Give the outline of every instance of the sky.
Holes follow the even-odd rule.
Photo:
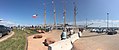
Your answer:
[[[118,15],[119,11],[119,0],[54,0],[55,5],[56,9],[56,20],[57,18],[56,22],[59,23],[63,23],[63,10],[64,6],[63,1],[65,1],[66,7],[66,19],[67,23],[73,24],[73,18],[74,14],[72,13],[74,13],[73,9],[74,7],[73,2],[76,2],[77,7],[77,11],[78,13],[76,17],[77,21],[77,24],[80,25],[85,25],[86,23],[86,18],[88,22],[87,22],[88,24],[92,23],[94,24],[89,26],[93,26],[98,27],[98,26],[105,27],[106,25],[107,12],[111,13],[109,15],[109,25],[112,26],[119,26],[119,16],[118,18],[119,14]],[[53,9],[52,0],[0,0],[0,19],[1,19],[4,21],[0,22],[0,24],[13,25],[19,25],[17,24],[24,25],[33,25],[44,24],[44,15],[43,17],[44,9],[44,5],[42,4],[46,3],[46,23],[48,24],[52,24],[54,23],[53,16]],[[38,17],[34,19],[33,17],[32,19],[32,15],[34,15],[34,14],[38,14]]]

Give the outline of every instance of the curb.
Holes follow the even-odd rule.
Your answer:
[[[0,39],[0,42],[4,41],[13,36],[14,34],[13,30],[10,35],[7,36]]]

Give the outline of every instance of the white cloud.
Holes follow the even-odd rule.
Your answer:
[[[0,21],[0,25],[11,26],[16,26],[17,24],[13,22],[9,21],[6,21],[2,19],[2,21]]]
[[[102,27],[106,27],[107,25],[107,20],[88,20],[87,23],[88,24],[94,23],[88,27],[100,27],[98,26]],[[109,20],[109,27],[119,27],[119,20]],[[77,25],[86,25],[86,21],[77,21]],[[70,22],[70,24],[74,24],[74,22]]]

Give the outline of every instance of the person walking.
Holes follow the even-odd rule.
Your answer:
[[[78,36],[81,37],[82,35],[83,29],[79,28]]]

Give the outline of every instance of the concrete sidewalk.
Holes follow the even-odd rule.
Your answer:
[[[92,33],[88,31],[84,31],[82,34],[84,35],[78,40],[73,43],[73,49],[71,50],[119,50],[119,40],[118,37],[119,39],[119,34],[113,35],[106,35],[103,33],[104,34]],[[28,37],[28,50],[46,50],[49,48],[45,46],[44,46],[42,42],[45,41],[43,40],[49,37],[55,38],[58,42],[60,40],[60,36],[62,31],[56,30],[54,30],[54,31],[43,34],[44,37],[40,39],[33,39],[33,35]]]
[[[102,36],[100,33],[100,35],[96,33],[91,33],[88,31],[87,31],[83,33],[83,37],[75,42],[74,41],[74,46],[73,50],[119,50],[119,34],[113,35],[104,35],[104,32]]]

